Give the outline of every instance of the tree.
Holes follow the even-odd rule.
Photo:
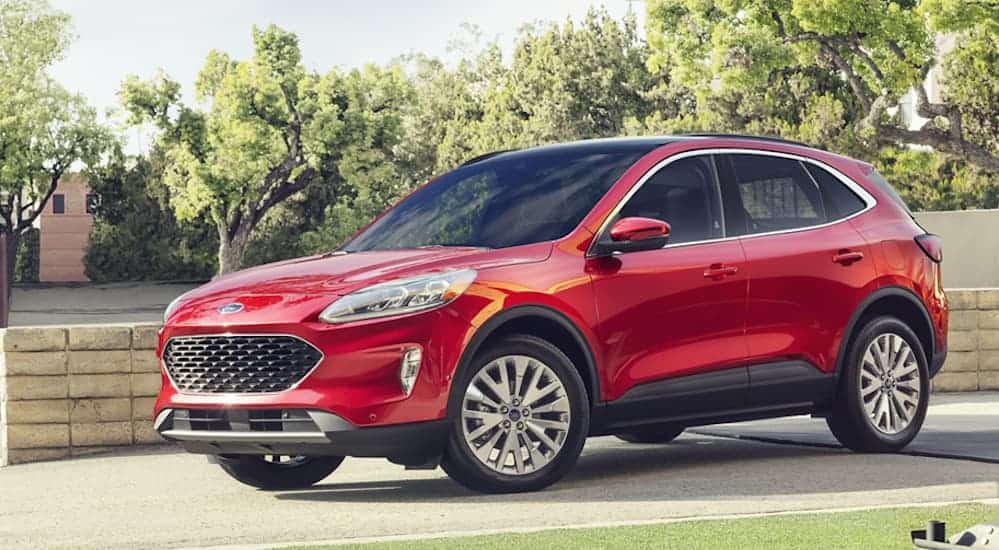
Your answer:
[[[81,96],[69,94],[49,77],[48,70],[64,53],[72,37],[67,16],[54,11],[42,0],[0,0],[0,94],[0,231],[7,237],[8,281],[13,279],[14,260],[20,240],[33,224],[57,189],[60,180],[75,164],[94,164],[112,140],[108,131],[97,122],[96,113]]]
[[[368,135],[367,117],[394,107],[389,104],[377,104],[368,111],[354,109],[348,81],[335,70],[322,76],[304,71],[296,35],[272,25],[264,29],[253,29],[254,57],[239,62],[220,52],[211,51],[195,85],[199,98],[210,105],[205,113],[181,104],[179,84],[162,75],[145,82],[131,76],[125,81],[120,95],[133,123],[153,122],[161,129],[155,147],[162,150],[166,161],[164,181],[170,191],[170,204],[180,222],[206,215],[216,227],[219,241],[218,268],[224,274],[240,268],[255,228],[274,207],[317,182],[331,187],[334,196],[347,192],[351,183],[342,176],[341,162],[379,136]]]
[[[94,214],[94,225],[91,231],[84,259],[87,277],[94,282],[150,280],[206,280],[215,272],[217,244],[214,227],[203,220],[192,220],[181,224],[177,222],[168,206],[168,193],[162,181],[164,159],[155,154],[149,157],[128,158],[116,150],[106,161],[87,170],[85,174],[90,189],[102,199]]]
[[[957,33],[958,46],[948,59],[960,54],[965,42],[976,36],[995,37],[996,9],[986,7],[988,0],[961,2],[953,0],[896,1],[880,0],[728,0],[716,3],[697,0],[649,0],[648,5],[648,38],[653,54],[649,61],[650,69],[668,71],[670,79],[694,91],[701,114],[709,112],[709,105],[727,105],[725,112],[752,119],[754,107],[763,105],[783,89],[793,91],[797,85],[829,87],[827,93],[800,95],[802,107],[790,111],[801,113],[813,131],[834,124],[869,146],[891,146],[903,143],[927,146],[991,172],[999,172],[999,156],[993,146],[965,126],[969,114],[964,103],[946,95],[939,101],[932,100],[923,83],[938,62],[934,39],[940,31]],[[899,107],[909,91],[913,89],[915,112],[931,121],[917,129],[908,128],[901,119]],[[737,102],[743,97],[758,98],[747,105]]]
[[[477,51],[469,52],[452,68],[437,60],[418,57],[413,60],[417,105],[410,115],[413,124],[407,124],[419,138],[406,141],[433,145],[413,152],[413,158],[421,158],[437,172],[448,169],[473,156],[491,151],[579,139],[620,135],[628,118],[643,118],[651,112],[652,103],[645,97],[655,80],[644,68],[648,52],[638,30],[634,15],[618,22],[603,10],[592,10],[580,21],[567,20],[563,24],[539,23],[523,27],[516,41],[511,59],[505,63],[500,46],[492,42]]]

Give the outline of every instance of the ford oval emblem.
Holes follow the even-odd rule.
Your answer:
[[[240,303],[237,302],[233,303],[227,304],[218,308],[218,312],[223,315],[232,314],[238,313],[244,309],[244,305]]]

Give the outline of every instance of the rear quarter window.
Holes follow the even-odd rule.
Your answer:
[[[866,206],[865,201],[841,181],[825,169],[810,163],[803,164],[819,186],[823,196],[823,200],[826,206],[828,218],[830,221],[847,217],[863,210]]]

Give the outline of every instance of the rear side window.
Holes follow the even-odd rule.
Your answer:
[[[821,190],[823,201],[826,207],[828,217],[830,221],[847,217],[860,211],[866,207],[864,200],[851,190],[841,181],[826,170],[812,164],[803,164],[818,184]]]
[[[868,180],[874,184],[882,191],[886,194],[895,202],[902,207],[912,217],[912,213],[911,211],[903,200],[894,189],[876,170],[872,170],[868,175]]]
[[[730,158],[738,193],[749,234],[761,233],[818,225],[827,222],[827,216],[819,188],[802,164],[796,160],[761,155],[733,154]]]

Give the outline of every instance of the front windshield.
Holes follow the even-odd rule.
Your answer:
[[[557,147],[508,153],[460,167],[444,175],[411,195],[343,247],[347,251],[412,248],[435,246],[458,246],[500,248],[556,239],[568,235],[623,172],[652,147],[614,148],[600,151],[590,147],[571,150]]]

